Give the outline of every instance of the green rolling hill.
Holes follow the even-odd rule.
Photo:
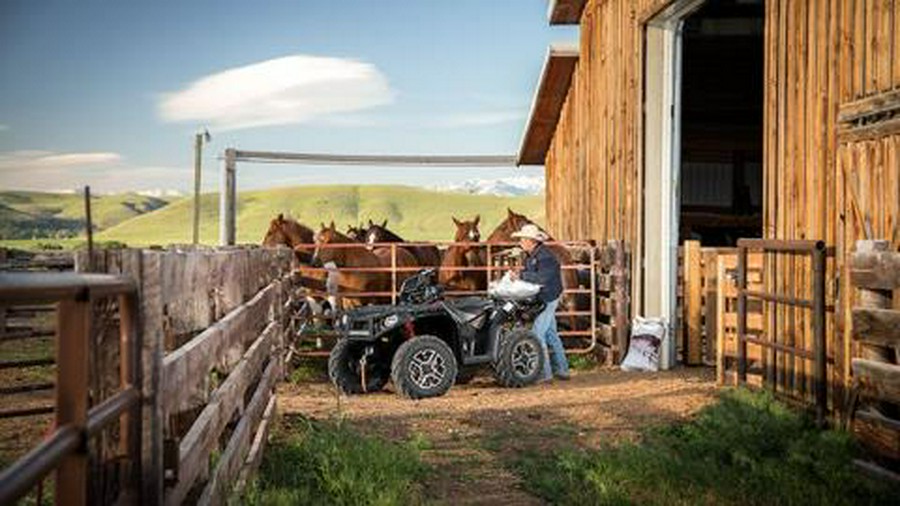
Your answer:
[[[389,219],[388,227],[408,240],[452,240],[455,228],[450,217],[469,219],[480,213],[482,233],[486,236],[505,216],[507,206],[527,215],[540,223],[544,221],[544,196],[504,197],[437,192],[415,187],[397,186],[364,186],[342,185],[293,187],[243,192],[239,195],[237,233],[239,243],[260,243],[272,218],[279,213],[293,216],[301,222],[317,229],[320,223],[334,221],[343,232],[348,225],[365,221]],[[161,209],[132,218],[102,232],[96,236],[98,240],[120,241],[130,245],[187,243],[191,241],[192,199],[181,199]],[[204,194],[201,203],[201,243],[216,244],[218,240],[218,194]]]
[[[82,195],[73,193],[51,193],[20,191],[2,191],[0,195],[0,240],[42,238],[55,239],[77,237],[84,234],[84,199]],[[170,200],[133,194],[92,196],[92,217],[95,230],[103,230],[138,216],[161,208],[169,204]]]

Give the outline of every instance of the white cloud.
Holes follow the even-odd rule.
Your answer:
[[[357,111],[392,102],[393,94],[384,75],[373,65],[355,60],[304,55],[293,55],[230,69],[201,78],[181,90],[164,95],[159,104],[159,114],[166,122],[195,121],[220,131],[275,125],[301,123],[332,114]]]
[[[13,171],[28,172],[47,169],[52,170],[70,168],[78,168],[104,166],[120,162],[122,157],[117,153],[109,152],[92,152],[58,153],[46,151],[26,150],[0,153],[0,171]]]
[[[453,114],[443,118],[436,119],[433,125],[443,128],[451,128],[494,125],[507,123],[521,121],[525,118],[525,113],[520,111],[503,110],[501,111],[488,111]]]

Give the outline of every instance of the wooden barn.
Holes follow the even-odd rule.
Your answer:
[[[549,50],[519,152],[519,165],[545,165],[548,228],[561,239],[623,240],[633,255],[631,314],[667,317],[677,334],[685,316],[680,300],[686,292],[678,285],[687,273],[685,241],[698,241],[702,247],[729,249],[741,238],[759,238],[760,260],[760,285],[771,295],[760,303],[760,330],[774,346],[760,354],[777,376],[794,365],[805,370],[816,319],[799,307],[778,305],[791,299],[813,298],[813,260],[790,249],[805,241],[824,241],[824,288],[828,373],[837,403],[840,387],[851,385],[851,359],[865,350],[852,339],[852,308],[856,300],[849,267],[858,239],[886,240],[877,247],[896,252],[900,241],[900,0],[550,0],[549,23],[580,26],[578,47],[554,47]],[[675,363],[675,345],[664,351],[664,362]],[[779,362],[773,353],[791,348],[796,352]]]

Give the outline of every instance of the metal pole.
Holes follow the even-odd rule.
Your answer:
[[[89,272],[94,272],[94,251],[92,229],[91,201],[90,186],[84,186],[85,221],[88,257],[88,266]]]
[[[397,253],[396,244],[392,242],[391,247],[391,303],[396,305],[397,297]]]
[[[226,246],[235,244],[236,215],[236,162],[235,151],[232,147],[225,150],[220,199],[220,245]]]
[[[825,243],[820,241],[816,244],[816,248],[813,252],[813,266],[814,272],[813,285],[813,313],[814,351],[816,414],[817,424],[820,428],[824,426],[827,412],[827,364],[825,308],[825,280],[826,266]]]
[[[199,241],[200,203],[201,175],[201,171],[202,157],[201,153],[203,140],[203,133],[195,133],[194,154],[194,191],[193,214],[193,228],[192,233],[193,244],[197,245]]]
[[[746,383],[747,375],[747,353],[745,337],[746,337],[747,317],[747,296],[746,292],[747,284],[747,275],[746,271],[747,257],[747,246],[740,245],[738,251],[738,276],[737,283],[738,287],[737,300],[738,321],[737,322],[737,357],[738,361],[737,384],[740,385]]]

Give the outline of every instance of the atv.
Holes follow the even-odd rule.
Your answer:
[[[472,375],[477,368],[489,364],[497,382],[506,387],[521,387],[533,384],[540,378],[545,359],[541,349],[541,343],[527,325],[540,313],[545,305],[535,298],[517,299],[490,297],[444,298],[442,288],[435,281],[435,269],[426,269],[409,278],[402,284],[397,305],[367,306],[348,311],[336,319],[340,337],[330,353],[328,367],[330,380],[344,393],[355,394],[379,391],[391,380],[398,394],[413,399],[442,396],[457,382]]]

